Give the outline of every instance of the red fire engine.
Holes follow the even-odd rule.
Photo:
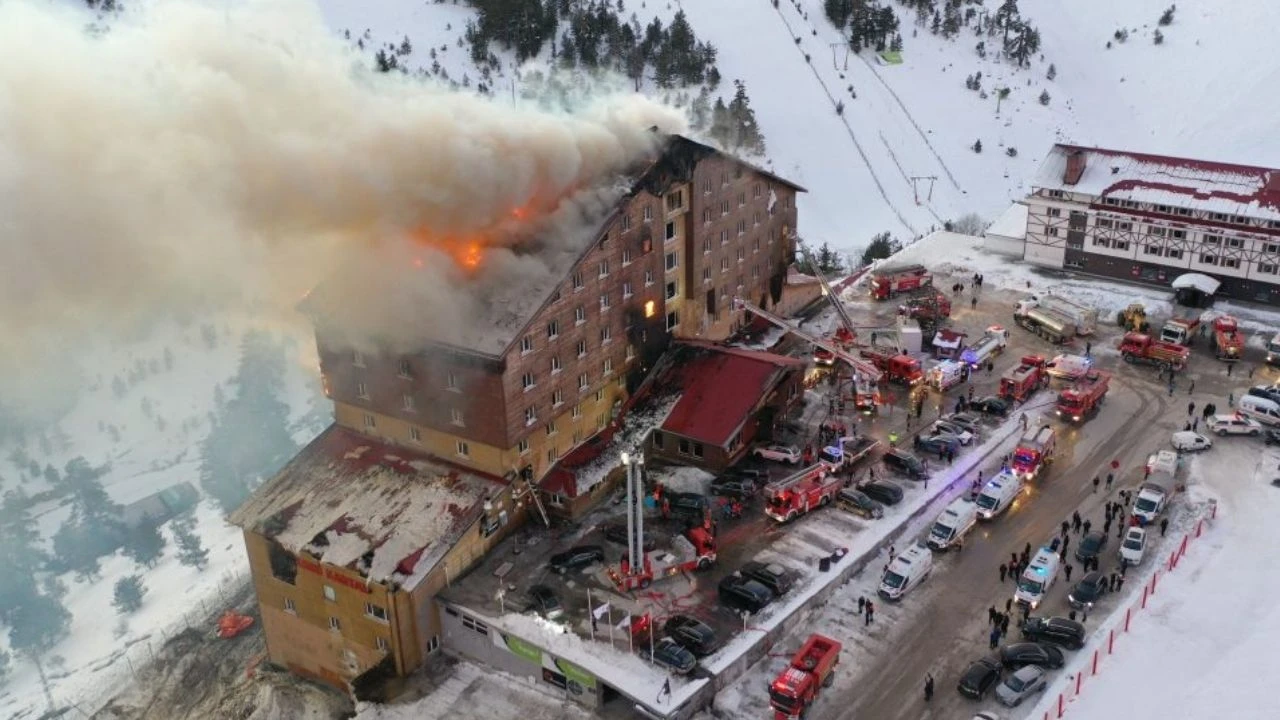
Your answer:
[[[876,300],[887,300],[901,293],[932,285],[932,276],[929,270],[921,265],[908,265],[906,266],[884,266],[872,272],[870,280],[870,293],[872,298]]]
[[[828,504],[835,498],[844,483],[844,479],[828,472],[828,466],[822,461],[789,477],[767,484],[764,490],[766,501],[765,513],[777,522],[787,522]]]
[[[838,663],[841,643],[825,636],[813,634],[793,657],[789,665],[775,679],[769,687],[770,703],[775,712],[775,720],[781,720],[805,716],[811,705],[817,700],[822,689],[831,685],[834,678],[834,669]]]
[[[1237,320],[1233,317],[1225,315],[1215,319],[1213,323],[1213,331],[1211,337],[1211,348],[1218,359],[1230,362],[1238,361],[1242,355],[1244,347],[1244,336],[1239,332]]]
[[[716,540],[704,526],[695,526],[687,531],[684,536],[673,536],[671,548],[655,550],[644,554],[642,567],[632,569],[624,555],[621,562],[620,573],[609,572],[620,591],[629,591],[636,588],[646,588],[655,580],[660,580],[682,573],[709,569],[717,558]]]
[[[1124,335],[1119,348],[1124,361],[1131,364],[1152,364],[1178,371],[1186,365],[1189,357],[1189,350],[1185,345],[1157,340],[1146,334],[1131,332]]]
[[[1027,480],[1031,480],[1038,476],[1052,459],[1056,446],[1056,434],[1055,429],[1047,425],[1039,428],[1031,428],[1025,432],[1013,454],[1012,465],[1011,469]]]
[[[913,387],[923,381],[924,375],[919,361],[909,355],[871,349],[861,349],[860,356],[867,359],[880,370],[889,381]]]
[[[1056,413],[1062,419],[1077,422],[1085,420],[1098,410],[1103,401],[1108,390],[1110,375],[1100,371],[1092,371],[1076,381],[1074,385],[1065,389],[1060,393],[1057,404]]]
[[[1036,355],[1029,355],[1022,358],[1019,365],[1008,370],[1001,377],[998,393],[1000,397],[1020,402],[1025,400],[1038,389],[1045,387],[1049,384],[1049,376],[1046,370],[1047,359]]]

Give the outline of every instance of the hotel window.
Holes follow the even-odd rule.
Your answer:
[[[598,243],[598,248],[603,249],[607,247],[609,240],[609,236],[606,232],[601,238]]]
[[[703,224],[710,224],[712,216],[710,208],[704,208],[703,213]]]
[[[676,269],[678,266],[678,255],[674,252],[670,252],[665,254],[665,270],[670,271]]]
[[[576,349],[578,358],[586,357],[587,353],[587,344],[585,340],[579,340]]]
[[[1046,228],[1046,235],[1055,237],[1059,235],[1058,228],[1054,227]]]
[[[1165,252],[1165,257],[1173,259],[1181,259],[1183,256],[1183,251],[1180,249],[1168,248]]]
[[[603,374],[606,378],[611,375],[613,371],[613,365],[612,358],[606,358],[603,362]]]
[[[602,310],[607,310],[611,305],[610,295],[607,293],[605,293],[600,296],[599,300],[600,306]]]
[[[684,207],[683,196],[683,190],[678,190],[671,193],[666,196],[666,207],[668,212],[679,210]]]
[[[1147,255],[1154,255],[1158,256],[1162,254],[1162,247],[1158,245],[1144,245],[1144,253]]]
[[[1275,254],[1280,253],[1280,244],[1274,243],[1268,243],[1263,246],[1264,252],[1270,254]]]
[[[737,225],[737,233],[740,237],[745,234],[746,225],[745,224],[745,220],[738,220]]]
[[[665,297],[669,300],[675,298],[678,293],[678,283],[675,281],[670,281],[666,283],[666,288]]]
[[[740,192],[738,195],[738,206],[740,207],[745,206],[746,202],[746,196],[745,192]]]
[[[368,430],[376,428],[376,419],[374,415],[366,413],[363,417],[364,428]]]
[[[1277,265],[1269,263],[1258,263],[1258,272],[1262,274],[1266,274],[1277,275]]]
[[[759,198],[762,193],[762,187],[761,183],[756,182],[753,186],[753,197]]]
[[[409,394],[404,394],[402,397],[402,409],[407,412],[416,412],[416,402],[413,396]]]
[[[1117,222],[1115,227],[1119,230],[1127,232],[1132,230],[1132,223],[1128,222]]]
[[[536,382],[535,375],[530,372],[522,374],[522,384],[523,390],[527,392],[536,386]]]
[[[1047,213],[1049,217],[1061,217],[1061,210],[1058,208],[1048,208]]]
[[[1202,254],[1200,257],[1200,262],[1203,264],[1214,265],[1218,265],[1218,260],[1217,256],[1210,254]]]
[[[1052,198],[1064,198],[1064,192],[1060,190],[1048,190],[1047,195]]]
[[[384,652],[389,652],[389,643],[386,638],[381,636],[376,636],[376,645],[378,650]]]
[[[586,322],[586,314],[584,306],[578,305],[580,306],[575,307],[574,314],[575,323],[577,326]]]
[[[558,407],[564,403],[563,396],[563,391],[560,389],[556,389],[553,393],[552,399],[552,403],[553,407]]]
[[[357,397],[361,399],[367,400],[371,398],[370,397],[367,386],[366,382],[357,382]]]
[[[1154,208],[1155,212],[1166,214],[1171,214],[1172,210],[1170,206],[1164,205],[1155,205]]]
[[[1239,268],[1239,258],[1225,258],[1225,257],[1221,259],[1221,266],[1225,268]]]
[[[415,426],[409,426],[409,437],[412,442],[417,443],[421,443],[421,432],[419,428]]]
[[[607,260],[603,260],[599,262],[598,272],[598,276],[601,278],[607,277],[609,274],[609,264]]]
[[[1169,231],[1169,237],[1176,240],[1185,240],[1186,236],[1186,231],[1174,229]]]
[[[1222,238],[1221,236],[1209,234],[1202,235],[1202,242],[1207,245],[1220,245]]]
[[[644,222],[651,222],[653,218],[653,211],[651,206],[645,206],[643,210],[643,218]]]
[[[365,602],[364,611],[366,616],[384,623],[388,621],[388,617],[386,609],[370,602]]]
[[[729,260],[726,258],[721,258],[721,272],[724,273],[728,272],[729,268]]]
[[[327,585],[323,585],[321,590],[326,601],[333,602],[337,602],[336,591],[332,586]]]
[[[1127,251],[1129,248],[1129,242],[1125,241],[1115,240],[1111,248],[1118,251]]]
[[[753,247],[752,252],[754,253],[760,251],[760,239],[761,238],[757,237],[753,239]]]
[[[1182,216],[1192,216],[1193,213],[1191,209],[1187,208],[1180,207],[1175,209],[1175,214]]]
[[[726,200],[721,200],[721,214],[726,216],[729,212],[729,202]]]
[[[1149,234],[1159,237],[1164,237],[1166,234],[1166,228],[1161,227],[1157,226],[1151,226],[1149,225],[1147,229]]]
[[[524,413],[525,421],[525,425],[529,426],[533,424],[537,421],[536,407],[531,406],[526,408]]]
[[[521,340],[521,350],[522,354],[526,354],[532,352],[534,348],[532,336],[524,336]]]
[[[632,262],[632,253],[630,249],[624,249],[622,253],[622,263],[624,267],[628,265]]]
[[[574,292],[584,289],[584,281],[581,272],[574,272],[571,276],[571,281]]]
[[[1111,228],[1113,224],[1112,220],[1104,218],[1098,218],[1095,222],[1096,227],[1105,228]]]
[[[463,412],[456,408],[451,408],[450,411],[451,424],[459,426],[465,426]]]
[[[634,295],[633,286],[630,281],[625,281],[623,284],[623,295],[624,299],[630,298]]]
[[[728,230],[721,230],[719,238],[720,238],[720,242],[722,246],[728,244]]]
[[[547,436],[554,436],[558,431],[554,420],[547,423],[546,428],[546,432]]]
[[[1226,245],[1230,248],[1241,248],[1243,245],[1243,240],[1239,238],[1227,238]]]
[[[630,214],[624,214],[621,218],[621,228],[623,232],[630,230],[631,226],[631,218]]]
[[[529,441],[526,439],[519,441],[517,445],[517,450],[520,455],[523,455],[528,453],[530,449]]]
[[[703,194],[710,194],[712,191],[712,185],[710,179],[704,179],[703,184]]]
[[[553,340],[557,338],[559,334],[558,321],[553,320],[547,324],[547,336],[549,340]]]
[[[729,184],[728,172],[721,172],[721,185],[724,186]]]
[[[673,311],[668,313],[666,319],[666,330],[670,331],[678,327],[679,321],[678,312]]]
[[[611,326],[603,326],[600,331],[601,344],[603,345],[607,344],[611,342]]]
[[[469,447],[467,442],[463,441],[457,441],[456,446],[456,454],[461,457],[469,457]]]
[[[446,376],[446,389],[450,391],[459,391],[459,386],[457,377],[455,373],[449,372]]]
[[[646,286],[650,286],[654,284],[654,275],[652,270],[646,269],[644,275],[644,281]]]
[[[606,425],[606,415],[603,413],[597,415],[596,424],[597,430],[603,430]]]
[[[1217,222],[1228,222],[1228,215],[1221,213],[1210,213],[1210,219]]]
[[[582,414],[581,405],[579,404],[575,404],[572,409],[571,416],[573,419],[577,419],[581,418]]]
[[[340,632],[341,630],[341,625],[340,621],[337,617],[329,616],[328,621],[329,628],[331,631]]]
[[[635,356],[635,350],[633,345],[628,344],[626,347],[626,352],[625,356],[627,360],[632,360]]]
[[[578,383],[580,392],[586,392],[589,388],[589,378],[588,374],[584,373],[579,375]]]
[[[556,449],[553,447],[547,449],[547,460],[548,464],[554,464],[556,460],[557,456]]]
[[[744,262],[745,258],[745,250],[742,248],[738,248],[737,253],[737,260],[739,263]]]
[[[352,351],[352,361],[354,366],[362,368],[366,366],[365,361],[364,354],[359,351]]]
[[[552,356],[550,360],[550,370],[553,375],[559,373],[562,369],[562,365],[559,356]]]
[[[285,597],[284,602],[284,608],[285,612],[296,615],[296,607],[294,601],[290,598]]]
[[[604,392],[603,388],[596,391],[595,396],[595,402],[599,403],[604,401]]]
[[[711,272],[710,268],[703,267],[702,272],[702,278],[704,283],[708,283],[711,282]]]
[[[703,253],[708,255],[711,251],[711,241],[709,237],[703,238]]]
[[[399,376],[402,378],[412,378],[411,364],[408,358],[402,358],[399,362]]]

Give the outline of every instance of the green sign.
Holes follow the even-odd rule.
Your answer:
[[[555,663],[558,670],[565,675],[568,680],[575,682],[584,688],[594,690],[596,686],[596,679],[593,675],[578,667],[562,659],[557,659]]]
[[[504,634],[502,636],[507,648],[514,654],[538,665],[542,665],[542,653],[541,649],[515,637]]]

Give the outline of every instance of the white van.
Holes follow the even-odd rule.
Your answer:
[[[977,507],[970,501],[963,499],[956,499],[939,515],[932,528],[927,539],[927,545],[931,548],[938,550],[945,550],[957,543],[975,526],[977,515]]]
[[[1042,547],[1038,551],[1018,581],[1017,589],[1014,596],[1015,602],[1029,606],[1033,611],[1037,608],[1056,579],[1060,564],[1060,557],[1058,552],[1049,547]]]
[[[1007,510],[1019,494],[1023,486],[1021,475],[1011,470],[1002,470],[1000,473],[988,480],[979,493],[975,500],[978,517],[984,520],[990,520]]]
[[[931,572],[933,565],[932,554],[927,547],[916,543],[895,558],[884,572],[878,593],[887,600],[897,600],[924,580]]]
[[[1265,425],[1274,426],[1280,425],[1280,404],[1268,399],[1252,395],[1244,395],[1237,400],[1236,408],[1240,414],[1250,417]]]

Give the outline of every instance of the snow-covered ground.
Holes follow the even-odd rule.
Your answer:
[[[201,323],[161,325],[144,339],[91,348],[84,354],[94,374],[76,405],[49,432],[48,454],[37,439],[28,439],[27,452],[42,468],[49,463],[59,470],[72,458],[83,455],[93,466],[111,464],[101,481],[112,500],[124,505],[183,481],[199,486],[200,444],[208,432],[218,387],[229,398],[235,392],[229,382],[237,371],[242,333],[256,325],[252,321],[220,317],[216,319],[216,346],[210,350],[201,334]],[[63,602],[72,616],[70,634],[49,653],[47,661],[53,697],[56,703],[92,701],[124,680],[130,671],[122,653],[140,664],[167,639],[217,607],[244,581],[248,568],[239,530],[227,524],[215,503],[205,499],[198,508],[196,531],[209,555],[205,571],[179,564],[171,527],[161,527],[168,541],[164,556],[154,568],[145,568],[119,553],[103,558],[100,581],[78,582],[69,572],[59,579],[69,588]],[[294,440],[304,444],[322,429],[330,417],[329,402],[319,393],[313,342],[302,325],[277,337],[283,341],[288,353],[285,396]],[[13,671],[0,698],[0,714],[15,715],[34,707],[43,710],[45,701],[34,666],[15,657]],[[126,631],[119,635],[112,600],[116,579],[140,573],[147,590],[141,610],[127,617]],[[50,488],[44,476],[32,478],[10,460],[15,445],[0,446],[0,493],[20,487],[30,495]],[[32,513],[46,544],[70,513],[57,501],[37,505]],[[148,373],[118,398],[112,387],[114,377],[126,378],[141,363]],[[7,648],[7,628],[0,635],[0,648]],[[166,348],[172,357],[171,370],[166,360]]]
[[[1274,639],[1280,632],[1280,609],[1274,601],[1280,592],[1280,542],[1272,520],[1280,510],[1280,488],[1271,483],[1280,476],[1280,453],[1244,438],[1225,438],[1190,464],[1189,477],[1205,486],[1201,496],[1213,494],[1219,503],[1215,520],[1206,520],[1202,536],[1194,537],[1197,515],[1185,514],[1169,534],[1174,538],[1189,532],[1188,549],[1173,571],[1162,570],[1145,610],[1134,604],[1129,633],[1122,633],[1124,608],[1100,627],[1117,627],[1114,654],[1107,656],[1105,636],[1088,647],[1102,650],[1097,676],[1092,674],[1092,653],[1081,652],[1040,704],[1022,716],[1037,719],[1050,709],[1056,714],[1059,692],[1068,698],[1066,718],[1113,718],[1122,707],[1123,716],[1132,720],[1217,717],[1266,718],[1274,701],[1273,690],[1260,674],[1274,665]],[[1085,671],[1078,697],[1070,674]],[[1167,566],[1168,557],[1154,557],[1147,563]],[[1188,491],[1197,497],[1194,484]]]

